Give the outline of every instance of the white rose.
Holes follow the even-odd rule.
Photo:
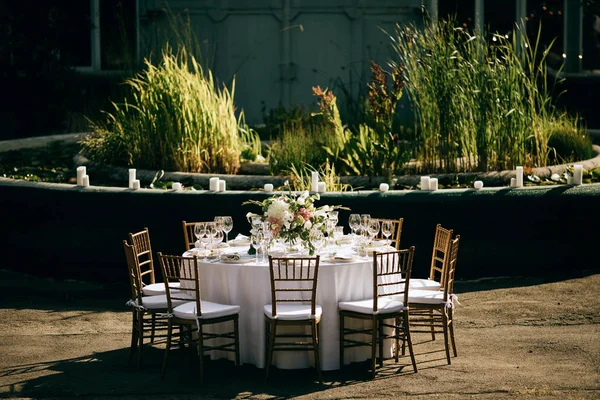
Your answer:
[[[309,230],[311,229],[313,225],[311,221],[309,220],[307,220],[304,224],[304,229]]]

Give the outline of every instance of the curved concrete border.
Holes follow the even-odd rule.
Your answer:
[[[275,186],[282,186],[289,176],[204,174],[180,172],[165,172],[161,179],[165,181],[176,181],[208,187],[210,177],[218,177],[227,180],[229,187],[241,190],[249,190],[262,188],[265,183],[271,183]],[[53,142],[59,141],[74,143],[79,141],[90,133],[74,133],[70,134],[36,137],[4,141],[0,141],[0,152],[29,148],[43,147]],[[501,186],[509,184],[511,177],[515,177],[515,170],[504,170],[506,171],[436,174],[428,174],[441,180],[453,180],[457,179],[461,182],[476,180],[482,180],[485,185]],[[74,157],[74,166],[86,165],[90,171],[115,181],[121,181],[125,183],[128,181],[128,168],[106,166],[94,163],[82,156],[78,155]],[[340,181],[355,188],[362,188],[375,187],[382,183],[387,181],[386,177],[343,176]],[[572,163],[545,167],[534,168],[534,174],[541,178],[549,179],[552,174],[562,174]],[[600,166],[600,146],[593,144],[594,158],[576,163],[583,165],[584,169],[590,170]],[[406,186],[416,186],[420,180],[420,175],[393,176],[397,183]],[[145,182],[152,182],[158,171],[136,169],[137,178]]]

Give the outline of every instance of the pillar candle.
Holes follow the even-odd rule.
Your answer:
[[[389,185],[386,183],[381,183],[379,187],[379,189],[381,192],[385,192],[389,190]]]
[[[516,169],[516,183],[517,187],[523,187],[523,167],[521,166],[517,166]]]
[[[483,182],[478,180],[474,182],[474,188],[478,190],[482,188],[483,186]]]
[[[577,185],[581,185],[582,183],[583,170],[583,166],[580,164],[575,164],[574,167],[573,180],[573,184]]]
[[[173,182],[172,187],[173,190],[178,191],[182,190],[182,186],[181,183],[177,182]]]
[[[438,179],[436,178],[430,178],[429,183],[429,190],[434,191],[438,190]]]
[[[319,182],[318,180],[319,176],[318,172],[314,171],[313,171],[311,175],[311,191],[314,192],[318,192],[319,188]]]
[[[322,193],[326,192],[326,183],[324,182],[318,182],[317,191],[317,192]]]
[[[264,185],[264,191],[267,192],[272,192],[273,190],[273,184],[269,184],[269,183]]]
[[[78,186],[82,186],[83,185],[83,181],[82,180],[83,176],[86,175],[86,167],[84,166],[81,166],[77,167],[77,184]]]
[[[430,190],[430,177],[428,176],[422,176],[420,179],[421,186],[421,190]]]
[[[133,189],[133,183],[136,179],[136,169],[129,169],[129,188],[132,189]]]
[[[219,190],[219,178],[217,177],[211,177],[209,181],[209,190],[214,192]]]
[[[219,180],[218,183],[219,185],[218,190],[219,192],[223,192],[226,191],[226,181],[224,180]]]
[[[90,183],[89,185],[89,177],[88,175],[84,175],[82,178],[82,184],[81,186],[85,187],[89,187]]]
[[[132,189],[136,190],[140,189],[140,181],[138,179],[134,179],[131,186]]]
[[[513,177],[512,179],[511,177],[510,186],[512,188],[518,187],[516,185],[516,178]]]

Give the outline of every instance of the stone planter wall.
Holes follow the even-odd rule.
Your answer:
[[[492,276],[523,275],[556,275],[560,277],[572,270],[585,270],[597,273],[600,269],[593,243],[595,227],[600,224],[600,214],[596,212],[600,197],[600,183],[580,186],[557,186],[514,189],[505,188],[457,189],[428,192],[413,191],[332,193],[324,194],[318,204],[341,204],[352,210],[340,212],[340,223],[346,226],[349,212],[368,213],[377,217],[403,217],[405,221],[401,242],[401,247],[416,246],[414,273],[418,276],[427,276],[435,226],[439,223],[461,235],[457,279],[469,279]],[[154,251],[179,255],[185,249],[181,221],[211,220],[215,215],[231,215],[234,219],[233,237],[239,232],[247,233],[249,226],[244,214],[257,208],[241,205],[246,199],[265,199],[265,193],[254,191],[230,191],[222,193],[199,191],[176,192],[150,189],[134,191],[123,188],[77,187],[73,185],[24,182],[0,178],[0,206],[2,210],[2,226],[0,244],[4,259],[2,267],[42,276],[113,282],[127,282],[127,277],[122,242],[129,233],[149,227]]]

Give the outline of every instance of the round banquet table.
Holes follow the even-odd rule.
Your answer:
[[[240,306],[239,322],[240,338],[240,359],[242,363],[249,363],[261,368],[265,367],[266,330],[263,309],[265,305],[271,303],[270,275],[268,261],[257,263],[253,260],[249,262],[223,262],[219,259],[206,261],[199,255],[200,288],[202,300]],[[335,370],[340,368],[339,357],[339,325],[338,302],[358,300],[372,297],[372,258],[355,256],[352,261],[345,260],[338,262],[322,254],[318,276],[316,302],[322,307],[323,312],[319,327],[319,341],[322,370]],[[273,357],[273,366],[284,369],[298,369],[314,366],[313,351],[299,352],[276,351]],[[367,346],[346,349],[344,355],[345,364],[370,358],[370,350]],[[237,252],[243,255],[247,253],[249,246],[234,246],[224,249],[225,253]],[[211,351],[211,359],[225,358],[234,359],[234,354],[220,351]],[[371,323],[355,320],[346,322],[349,327],[360,327]],[[340,253],[352,254],[351,245],[345,244],[338,248]],[[197,248],[185,252],[184,256],[198,255]],[[386,344],[385,352],[388,357],[392,353]],[[219,323],[207,329],[219,330]],[[298,327],[277,328],[285,329],[298,331]]]

